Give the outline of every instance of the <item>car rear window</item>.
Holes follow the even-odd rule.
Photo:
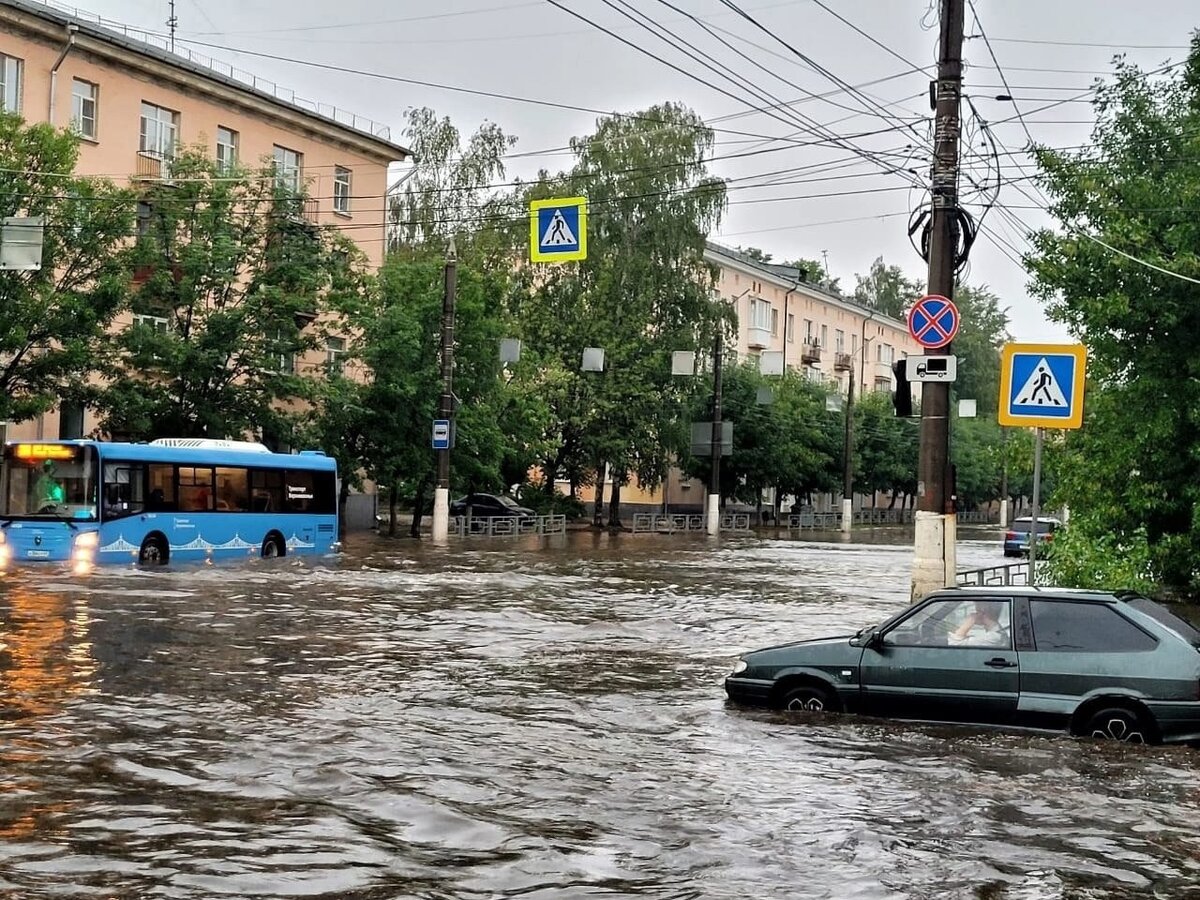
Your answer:
[[[1152,650],[1158,645],[1155,638],[1143,631],[1107,604],[1043,600],[1030,600],[1036,650],[1042,651],[1089,652],[1134,652]]]
[[[1017,533],[1026,534],[1030,533],[1032,529],[1032,524],[1031,520],[1018,520],[1013,522],[1009,530],[1013,531]],[[1052,533],[1057,527],[1056,523],[1044,521],[1039,521],[1038,530],[1040,534]]]
[[[1174,631],[1194,646],[1200,649],[1200,631],[1186,621],[1159,604],[1147,598],[1137,597],[1126,600],[1130,607],[1149,616],[1166,627]]]

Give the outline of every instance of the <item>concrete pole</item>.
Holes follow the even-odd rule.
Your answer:
[[[456,292],[456,249],[452,238],[445,263],[443,308],[441,330],[442,394],[440,400],[440,418],[451,421],[451,435],[453,435],[453,358]],[[444,543],[448,540],[449,519],[450,452],[448,447],[437,451],[437,485],[435,489],[432,531],[432,538],[435,542]]]
[[[1035,575],[1037,554],[1039,546],[1039,531],[1038,520],[1040,509],[1040,488],[1042,461],[1043,439],[1044,430],[1039,427],[1035,431],[1034,470],[1032,496],[1032,518],[1030,536],[1029,561],[1029,585],[1036,584]]]
[[[958,238],[957,214],[958,199],[960,112],[964,0],[941,0],[941,11],[932,184],[928,292],[953,299]],[[956,523],[949,447],[950,425],[949,384],[923,383],[922,398],[918,490],[911,599],[915,602],[935,590],[956,583]],[[949,344],[937,352],[952,353]]]

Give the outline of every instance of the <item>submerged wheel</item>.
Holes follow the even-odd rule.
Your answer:
[[[802,685],[786,691],[781,700],[781,708],[786,711],[799,712],[816,712],[837,711],[837,705],[827,690],[814,685]]]
[[[163,535],[154,534],[146,537],[142,543],[139,550],[138,561],[140,565],[147,566],[165,565],[168,561],[169,555],[169,547]]]
[[[262,558],[276,558],[286,556],[286,546],[282,538],[276,534],[272,534],[267,536],[264,540],[261,551]]]
[[[1140,744],[1154,743],[1154,736],[1152,730],[1142,715],[1132,709],[1120,705],[1101,709],[1091,715],[1081,733],[1085,736],[1103,740]]]

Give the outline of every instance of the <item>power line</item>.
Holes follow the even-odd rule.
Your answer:
[[[933,66],[919,67],[903,56],[830,8],[820,0],[811,0],[814,4],[849,27],[854,31],[902,62],[909,66],[911,70],[924,75],[930,74],[933,69]]]

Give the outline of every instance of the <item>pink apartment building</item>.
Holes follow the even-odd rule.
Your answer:
[[[49,122],[60,128],[74,126],[83,141],[77,173],[134,180],[169,177],[170,159],[176,148],[203,144],[218,161],[237,160],[250,167],[273,163],[281,177],[306,188],[311,199],[301,213],[313,223],[341,227],[361,248],[373,267],[382,263],[386,246],[386,199],[389,165],[407,159],[408,151],[391,140],[387,127],[324,105],[308,104],[269,82],[168,51],[109,26],[87,21],[34,0],[0,0],[0,102],[6,110],[20,111],[28,122]],[[10,428],[9,438],[76,437],[94,427],[89,416],[61,415],[56,412]],[[324,353],[335,355],[344,349],[335,337]]]

